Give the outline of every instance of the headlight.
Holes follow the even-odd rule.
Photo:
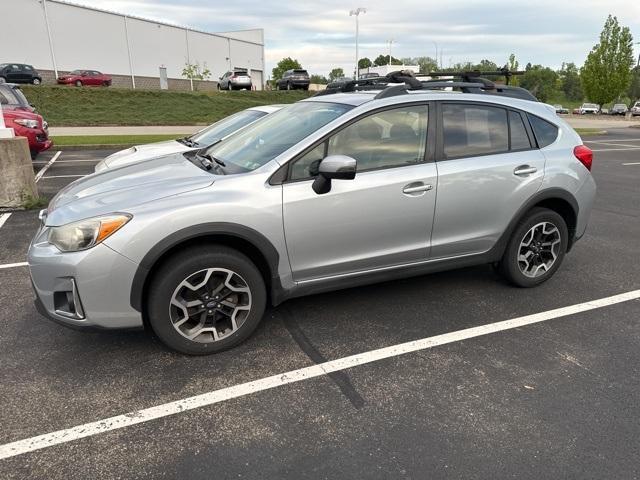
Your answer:
[[[15,122],[16,123],[28,128],[34,128],[32,129],[38,128],[39,125],[37,120],[20,119],[16,119]]]
[[[48,241],[63,252],[73,252],[88,249],[100,243],[125,225],[132,217],[130,214],[113,214],[83,220],[58,227],[51,227],[48,236]]]
[[[112,159],[127,155],[134,154],[137,150],[135,146],[122,150],[114,153],[105,158],[105,160]]]

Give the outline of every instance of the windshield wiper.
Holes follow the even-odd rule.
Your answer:
[[[186,136],[188,137],[185,137],[177,139],[177,141],[192,148],[195,148],[199,146],[200,145],[190,139],[190,137]]]
[[[200,156],[219,165],[219,166],[226,167],[226,163],[223,160],[219,159],[208,153],[204,153],[206,154],[200,154]]]

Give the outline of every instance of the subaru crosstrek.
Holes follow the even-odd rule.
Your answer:
[[[576,133],[546,104],[504,96],[438,91],[400,91],[395,85],[382,90],[315,96],[282,109],[205,151],[179,153],[78,179],[58,193],[42,216],[42,225],[29,248],[28,259],[39,311],[54,321],[75,327],[120,328],[150,327],[166,345],[187,354],[205,354],[227,349],[246,339],[260,322],[267,304],[277,305],[293,297],[425,273],[485,263],[494,264],[512,284],[530,288],[552,278],[568,252],[585,231],[597,188],[590,173],[592,154]]]

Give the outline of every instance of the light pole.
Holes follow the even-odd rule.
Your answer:
[[[389,59],[388,64],[390,67],[391,63],[391,53],[392,45],[395,40],[393,38],[389,40],[388,39],[389,47]]]
[[[437,71],[439,67],[438,62],[438,45],[436,41],[432,41],[435,47],[435,59],[434,57],[436,64],[436,69]]]
[[[638,57],[636,68],[640,67],[640,54],[639,52]],[[634,45],[640,45],[640,42],[635,42]]]
[[[356,45],[355,76],[355,80],[359,79],[359,47],[358,40],[359,42],[359,15],[362,13],[366,13],[366,8],[359,7],[350,11],[349,16],[356,16]]]

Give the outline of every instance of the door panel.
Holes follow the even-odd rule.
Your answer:
[[[333,180],[331,192],[323,195],[316,194],[311,188],[312,180],[283,184],[283,214],[288,253],[295,281],[424,260],[428,257],[430,235],[435,204],[436,167],[434,163],[416,165],[358,173],[354,180]],[[404,193],[405,186],[414,187],[420,183],[433,186],[432,190]]]
[[[504,231],[520,207],[540,188],[544,174],[545,159],[539,150],[525,151],[447,161],[438,163],[438,195],[432,239],[431,257],[435,258],[485,252],[492,248]],[[520,176],[514,174],[514,169],[525,165],[536,168],[536,172],[528,175]]]

